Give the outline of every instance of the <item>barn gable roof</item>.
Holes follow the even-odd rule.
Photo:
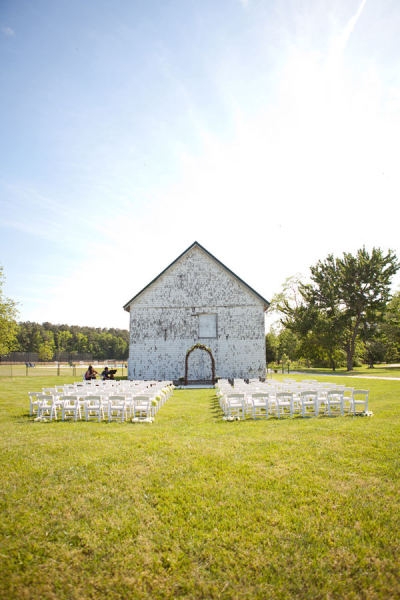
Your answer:
[[[270,303],[232,271],[199,243],[195,241],[160,273],[141,290],[126,303],[123,307],[127,312],[130,312],[130,306],[142,293],[148,289],[165,273],[174,265],[186,254],[191,251],[194,247],[198,247],[226,271],[243,285],[254,295],[257,297],[264,306],[264,312],[268,309]]]

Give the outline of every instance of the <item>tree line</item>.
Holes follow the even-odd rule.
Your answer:
[[[117,359],[124,360],[128,358],[129,348],[129,331],[113,328],[95,328],[82,326],[56,325],[46,322],[41,324],[33,322],[19,322],[16,337],[16,342],[12,350],[19,352],[36,353],[39,360],[45,361],[60,360],[66,360],[73,361],[79,357],[87,356],[97,360],[110,359]]]
[[[274,297],[270,308],[279,316],[279,320],[266,336],[266,362],[287,362],[302,361],[306,366],[335,368],[345,366],[349,372],[356,366],[367,362],[371,368],[377,362],[400,363],[400,291],[391,294],[391,282],[400,265],[394,252],[390,250],[385,254],[380,248],[373,248],[371,254],[363,247],[354,255],[345,252],[342,257],[329,256],[310,268],[310,274],[307,280],[299,276],[293,276],[286,281],[281,292]]]

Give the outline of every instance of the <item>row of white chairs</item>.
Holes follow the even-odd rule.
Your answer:
[[[305,386],[285,382],[272,385],[267,383],[235,383],[234,387],[225,380],[220,380],[217,385],[220,406],[227,420],[244,419],[250,417],[254,419],[271,417],[318,416],[322,414],[330,416],[335,416],[349,414],[368,414],[369,390],[357,389],[340,386],[325,385],[318,382],[307,382]]]
[[[172,394],[174,387],[171,381],[162,382],[141,382],[137,385],[125,386],[119,386],[119,390],[114,386],[100,386],[96,388],[92,386],[68,386],[67,390],[63,388],[43,388],[41,392],[29,392],[30,414],[37,420],[92,420],[125,421],[129,420],[136,421],[152,421],[159,410]]]
[[[137,392],[143,392],[158,386],[166,384],[171,384],[171,381],[163,382],[152,380],[90,380],[86,381],[79,381],[58,386],[46,387],[42,389],[42,393],[61,394],[74,393],[89,394],[109,392],[119,393],[120,391],[124,392],[128,391]]]

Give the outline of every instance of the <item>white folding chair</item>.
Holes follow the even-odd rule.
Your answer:
[[[108,421],[110,422],[114,420],[124,421],[126,419],[127,411],[127,403],[125,395],[110,395],[108,398]]]
[[[84,397],[84,403],[85,417],[86,421],[93,419],[100,421],[104,418],[104,406],[103,401],[101,395],[88,395]]]
[[[368,411],[369,391],[362,389],[354,389],[353,391],[350,409],[351,414],[355,415],[356,414],[360,414],[367,413]]]
[[[39,405],[41,398],[44,394],[40,392],[28,392],[30,406],[29,407],[29,416],[33,416],[37,415]]]
[[[252,406],[252,413],[253,419],[259,418],[268,418],[269,414],[269,395],[266,391],[265,393],[258,392],[252,394],[251,398]]]
[[[38,400],[36,416],[37,420],[52,420],[58,418],[58,412],[59,404],[55,400],[53,396],[49,394],[38,394]]]
[[[343,389],[332,389],[327,391],[326,402],[327,412],[330,417],[336,414],[343,415],[344,413],[344,393]]]
[[[244,419],[246,407],[245,406],[245,395],[242,393],[232,393],[226,395],[226,404],[225,402],[226,410],[226,417],[231,418]]]
[[[81,406],[79,396],[73,395],[64,395],[60,397],[61,403],[61,417],[63,421],[67,420],[67,419],[71,418],[75,421],[81,418]]]
[[[293,409],[294,397],[292,392],[283,391],[276,393],[276,409],[278,418],[285,416],[293,416]]]
[[[300,399],[301,413],[303,417],[310,416],[318,416],[319,412],[319,401],[318,392],[315,390],[304,390],[300,392]]]
[[[150,420],[152,417],[152,399],[150,395],[136,395],[133,400],[133,420]]]

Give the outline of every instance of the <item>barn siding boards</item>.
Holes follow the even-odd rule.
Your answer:
[[[178,379],[185,376],[185,360],[187,352],[197,343],[207,346],[211,351],[214,358],[216,375],[220,377],[232,377],[251,378],[265,375],[265,346],[264,313],[269,303],[200,245],[195,242],[146,287],[129,301],[124,307],[130,314],[130,354],[128,364],[128,377],[132,379]],[[189,379],[209,379],[210,369],[210,358],[207,352],[197,349],[188,358]]]

